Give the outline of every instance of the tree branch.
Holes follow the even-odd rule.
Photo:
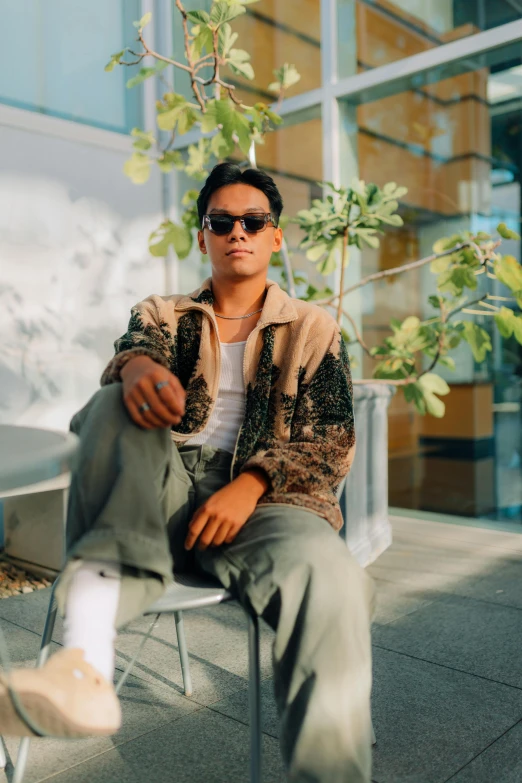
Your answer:
[[[162,55],[157,52],[149,47],[146,43],[141,32],[139,32],[138,35],[139,40],[143,47],[144,47],[145,51],[142,55],[136,55],[139,56],[144,57],[148,55],[154,58],[165,62],[169,64],[179,68],[187,72],[191,73],[191,68],[168,57]]]
[[[363,278],[357,283],[351,286],[344,291],[342,295],[343,297],[352,292],[374,281],[406,272],[421,267],[438,259],[452,254],[470,246],[471,242],[466,242],[455,246],[441,253],[437,253],[416,261],[405,264],[401,266],[390,269],[383,270],[369,275]],[[317,300],[317,305],[325,305],[337,300],[339,295],[335,294],[327,299],[321,300]]]
[[[353,329],[355,335],[356,341],[370,358],[375,359],[367,345],[358,329],[355,321],[351,315],[345,310],[341,311],[349,322]]]
[[[200,92],[197,82],[199,81],[195,74],[194,64],[191,57],[190,50],[190,34],[188,28],[188,20],[187,13],[180,0],[175,0],[175,4],[182,16],[182,20],[184,37],[185,56],[189,67],[184,67],[190,74],[192,90],[204,114],[206,110],[205,103]]]

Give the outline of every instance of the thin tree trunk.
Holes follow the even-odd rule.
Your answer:
[[[293,271],[291,265],[287,243],[285,238],[283,236],[283,243],[280,251],[284,266],[287,282],[287,291],[290,296],[294,298],[296,297],[296,293],[293,276]],[[249,161],[252,168],[257,168],[255,142],[252,141],[249,151]]]
[[[343,241],[341,263],[341,273],[339,291],[339,299],[337,313],[337,323],[341,326],[343,314],[343,295],[345,274],[347,257],[348,237],[348,230],[346,229],[343,236]]]

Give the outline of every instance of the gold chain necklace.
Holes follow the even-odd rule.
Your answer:
[[[230,320],[236,320],[245,319],[250,317],[256,314],[261,312],[263,308],[260,308],[260,309],[252,312],[248,314],[241,316],[232,317],[221,315],[215,312],[216,317],[223,319]]]

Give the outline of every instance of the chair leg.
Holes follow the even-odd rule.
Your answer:
[[[4,742],[3,737],[0,737],[0,769],[5,769],[7,762],[6,751]]]
[[[55,597],[55,591],[58,581],[57,579],[52,587],[50,600],[39,652],[36,664],[36,668],[43,666],[47,660],[49,656],[51,644],[57,613],[57,603]],[[12,783],[22,783],[27,764],[31,741],[31,737],[24,737],[20,743]]]
[[[150,625],[147,633],[143,638],[137,650],[125,669],[117,683],[115,690],[116,694],[119,695],[120,691],[131,672],[142,651],[145,644],[149,638],[160,616],[158,613],[154,618]]]
[[[261,714],[260,691],[260,664],[259,641],[259,619],[254,613],[246,612],[248,620],[249,673],[249,691],[250,733],[250,783],[261,783]]]
[[[186,696],[191,696],[193,691],[190,669],[190,665],[183,620],[182,611],[174,612],[179,653],[181,665],[184,688],[184,692]]]

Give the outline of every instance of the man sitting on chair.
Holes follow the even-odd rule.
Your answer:
[[[343,521],[336,493],[350,468],[355,448],[351,378],[346,348],[335,320],[318,305],[291,298],[267,277],[271,255],[282,247],[281,194],[268,174],[223,162],[212,170],[198,197],[200,251],[210,257],[212,276],[192,295],[151,296],[133,307],[127,333],[115,342],[115,354],[102,375],[102,387],[71,421],[71,429],[80,435],[80,449],[71,484],[67,530],[68,557],[56,594],[65,620],[64,647],[41,668],[14,671],[10,681],[30,718],[49,735],[66,737],[116,733],[121,723],[120,706],[113,687],[115,630],[137,617],[160,596],[175,570],[192,570],[214,576],[275,630],[273,661],[276,699],[281,722],[281,746],[290,781],[325,783],[370,783],[371,736],[370,703],[371,676],[370,619],[373,590],[370,579],[353,558],[338,534]],[[20,735],[32,733],[15,711],[5,684],[0,684],[0,733]]]

